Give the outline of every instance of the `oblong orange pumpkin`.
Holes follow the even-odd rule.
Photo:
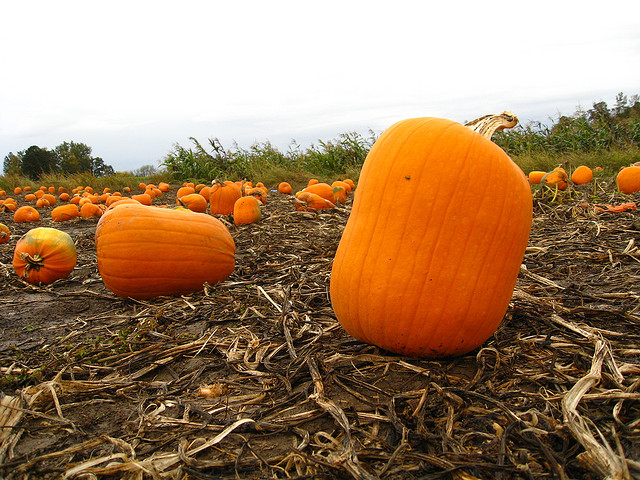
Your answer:
[[[17,275],[32,284],[49,284],[59,279],[67,277],[75,267],[77,260],[77,252],[72,238],[66,233],[54,228],[44,227],[40,227],[30,230],[18,240],[14,251],[13,266]]]
[[[105,285],[118,296],[142,299],[166,295],[180,295],[202,290],[205,282],[212,285],[227,278],[235,268],[235,243],[228,230],[217,218],[205,214],[136,204],[123,204],[111,208],[104,213],[98,222],[95,235],[98,268]]]
[[[194,193],[190,194],[187,194],[177,198],[176,201],[177,205],[182,206],[192,211],[202,213],[206,211],[208,204],[207,199],[198,193]]]
[[[363,165],[352,210],[335,255],[330,282],[331,301],[336,317],[347,332],[357,339],[397,353],[418,357],[443,357],[464,354],[479,346],[495,332],[507,310],[529,237],[533,210],[530,186],[525,175],[501,148],[472,129],[453,121],[436,118],[416,118],[399,122],[387,129],[374,144]]]
[[[315,211],[325,209],[330,209],[336,207],[333,203],[317,194],[306,191],[303,191],[296,193],[295,200],[296,211]]]
[[[92,203],[91,202],[87,202],[80,207],[80,218],[86,218],[101,217],[105,210],[106,210],[106,206]]]
[[[69,203],[54,208],[51,213],[52,219],[54,222],[58,222],[67,221],[75,218],[79,216],[80,212],[79,207],[75,204]]]
[[[532,185],[536,184],[540,184],[540,183],[542,179],[547,173],[546,171],[531,171],[528,175],[528,179],[530,184]]]
[[[14,222],[18,223],[38,221],[40,219],[40,215],[38,211],[34,208],[30,206],[21,206],[15,210],[14,215]]]
[[[317,183],[313,184],[306,187],[301,191],[306,192],[310,192],[318,195],[332,203],[335,203],[335,198],[333,188],[329,184],[322,182]]]

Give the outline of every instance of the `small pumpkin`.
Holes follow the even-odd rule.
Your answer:
[[[14,222],[18,223],[27,222],[32,222],[40,220],[40,215],[38,211],[34,207],[28,206],[21,206],[15,210],[14,215]]]
[[[52,220],[55,222],[59,222],[71,220],[79,216],[80,214],[80,210],[76,204],[69,203],[55,207],[51,213]]]
[[[363,165],[353,206],[334,258],[330,282],[330,298],[336,317],[345,330],[357,339],[400,354],[418,357],[444,357],[464,354],[478,347],[494,333],[507,311],[528,241],[533,215],[531,188],[524,173],[490,137],[494,130],[517,124],[516,116],[506,112],[500,115],[483,117],[466,125],[440,118],[417,118],[400,121],[383,132],[369,152]]]
[[[13,259],[13,266],[17,275],[29,283],[34,284],[50,284],[59,279],[65,278],[74,270],[77,260],[77,252],[72,238],[66,233],[54,228],[44,227],[40,227],[30,230],[19,239],[15,247]]]
[[[319,182],[306,187],[301,191],[306,192],[310,192],[318,195],[322,197],[332,203],[336,202],[334,194],[333,189],[328,183]]]
[[[176,199],[177,205],[182,206],[192,211],[202,213],[206,212],[208,204],[206,199],[198,193],[194,193],[185,195]]]
[[[629,194],[636,192],[640,190],[640,166],[629,166],[621,169],[618,173],[616,177],[616,184],[618,188],[622,193]]]
[[[568,187],[569,177],[565,170],[561,168],[556,168],[549,172],[541,178],[540,182],[551,187],[555,187],[561,190],[566,190]]]
[[[234,205],[233,218],[235,225],[245,224],[258,222],[261,217],[261,213],[259,200],[253,196],[244,196],[239,198]]]
[[[574,184],[579,185],[586,184],[592,181],[593,177],[593,172],[591,168],[585,165],[581,165],[574,170],[571,176],[571,180]]]
[[[287,182],[281,182],[278,186],[278,192],[282,194],[290,194],[292,193],[292,189],[291,185]]]
[[[101,217],[106,209],[105,205],[96,204],[89,202],[87,202],[80,207],[80,217],[85,219],[90,218]]]
[[[235,268],[235,243],[225,225],[215,217],[189,211],[134,204],[123,204],[112,207],[103,214],[96,227],[95,238],[98,268],[105,285],[118,296],[143,299],[166,295],[180,295],[202,290],[205,283],[212,285],[227,278]]]
[[[547,173],[546,171],[537,171],[535,170],[528,173],[528,180],[531,185],[538,184],[540,184],[542,179]]]
[[[343,187],[345,190],[347,195],[349,195],[351,192],[352,188],[348,183],[338,180],[336,181],[335,181],[330,185],[334,188],[337,186]]]
[[[334,203],[345,203],[348,195],[347,191],[344,186],[336,185],[332,187],[334,199]]]
[[[151,196],[147,193],[142,193],[140,194],[136,194],[131,196],[131,200],[132,199],[144,205],[148,206],[152,205],[152,200]]]
[[[195,188],[191,186],[185,184],[177,190],[176,196],[179,198],[185,195],[196,193]]]
[[[0,244],[3,244],[9,242],[11,236],[9,227],[6,225],[2,223],[0,223]]]
[[[352,191],[356,188],[355,182],[349,178],[345,178],[345,179],[341,180],[346,183],[350,186]]]
[[[314,193],[306,191],[301,191],[296,194],[295,201],[296,210],[301,211],[315,211],[334,208],[335,206],[332,202]]]
[[[8,211],[15,212],[15,211],[18,207],[16,200],[11,197],[7,197],[6,199],[2,200],[0,200],[0,212]]]

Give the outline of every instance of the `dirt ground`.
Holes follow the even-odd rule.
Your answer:
[[[0,424],[0,477],[8,479],[277,478],[503,479],[640,478],[640,291],[639,212],[605,213],[594,211],[594,187],[590,185],[556,196],[536,191],[534,226],[512,302],[499,330],[479,349],[457,359],[430,360],[401,357],[355,341],[343,331],[333,315],[328,294],[331,262],[352,203],[321,214],[295,212],[290,198],[271,192],[259,224],[235,226],[224,217],[237,244],[236,270],[227,281],[191,295],[138,301],[116,297],[103,285],[97,267],[94,238],[97,219],[53,223],[46,209],[37,225],[14,224],[10,213],[0,213],[0,221],[12,228],[12,240],[0,248]],[[70,276],[49,286],[31,286],[16,276],[10,263],[17,238],[34,226],[53,226],[69,233],[77,245],[78,264]],[[595,189],[598,204],[634,201],[634,196],[613,195],[611,184]],[[174,205],[174,192],[156,201]]]

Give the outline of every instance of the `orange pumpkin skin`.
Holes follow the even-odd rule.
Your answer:
[[[545,185],[552,187],[556,187],[560,190],[566,190],[568,187],[568,182],[569,178],[565,170],[557,168],[547,173],[541,180],[541,184],[543,181]]]
[[[571,180],[574,184],[579,185],[586,184],[592,181],[593,177],[593,172],[591,168],[585,165],[581,165],[574,170],[571,176]]]
[[[531,171],[528,176],[529,183],[532,185],[536,184],[540,184],[541,181],[544,176],[548,173],[544,171]]]
[[[278,186],[278,192],[284,194],[290,194],[292,193],[292,189],[291,185],[287,182],[281,182]]]
[[[11,236],[9,228],[4,224],[0,222],[0,244],[8,243],[10,239]]]
[[[242,195],[242,188],[233,182],[227,181],[223,182],[217,181],[211,186],[210,192],[209,203],[210,213],[213,215],[217,214],[228,215],[233,212],[234,204]]]
[[[616,183],[618,188],[622,193],[629,194],[636,192],[640,190],[640,166],[630,166],[621,169],[618,173],[616,177]]]
[[[194,193],[185,195],[176,199],[177,205],[182,206],[192,211],[202,213],[206,211],[208,204],[206,198],[198,193]]]
[[[334,192],[332,187],[326,183],[320,183],[320,182],[306,187],[301,191],[305,192],[309,192],[318,195],[334,204],[335,200]]]
[[[38,221],[40,219],[40,215],[38,211],[34,208],[30,206],[23,206],[16,209],[14,213],[14,222],[18,223]]]
[[[261,213],[259,200],[254,196],[244,196],[237,200],[234,205],[233,218],[235,225],[245,224],[258,222],[261,217]]]
[[[235,268],[235,244],[227,228],[216,218],[206,214],[135,204],[122,204],[111,208],[104,213],[98,222],[95,235],[98,268],[105,285],[118,296],[144,299],[158,296],[187,294],[202,290],[205,282],[212,285],[227,278]]]
[[[51,213],[52,219],[55,222],[59,222],[71,220],[79,216],[80,214],[80,210],[76,204],[69,203],[69,204],[62,205],[54,208]]]
[[[39,227],[30,230],[18,240],[14,251],[13,264],[16,274],[31,284],[49,284],[59,279],[66,278],[75,267],[77,260],[77,254],[74,242],[68,234],[57,229],[46,227]]]
[[[308,211],[312,212],[325,209],[330,209],[336,207],[333,203],[317,194],[303,190],[303,191],[297,193],[295,197],[295,202],[296,210],[301,211]]]
[[[337,318],[345,330],[357,339],[400,354],[418,357],[444,357],[464,354],[479,346],[495,332],[508,308],[530,233],[533,212],[530,186],[525,175],[503,150],[494,143],[459,123],[437,118],[418,118],[397,122],[379,137],[364,162],[352,210],[335,255],[330,282],[331,302]],[[492,188],[496,184],[505,185],[500,189]]]

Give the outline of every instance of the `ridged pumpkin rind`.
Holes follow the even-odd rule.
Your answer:
[[[47,227],[38,227],[30,230],[21,237],[16,244],[12,263],[16,274],[27,282],[35,285],[42,284],[50,284],[59,279],[66,278],[73,270],[77,262],[77,252],[73,241],[69,234],[58,229]],[[42,266],[38,268],[27,268],[27,263],[22,256],[23,252],[33,257],[37,256],[41,257]]]
[[[97,224],[95,236],[98,268],[105,285],[118,296],[144,299],[158,296],[187,294],[202,290],[205,282],[212,285],[227,278],[235,269],[235,243],[225,225],[214,217],[202,213],[123,203],[104,213]]]
[[[464,354],[481,345],[495,332],[508,308],[530,233],[532,218],[532,198],[527,177],[502,149],[489,140],[458,123],[438,118],[418,118],[398,122],[382,134],[372,148],[363,165],[351,213],[338,246],[331,273],[330,292],[332,305],[337,318],[345,330],[357,339],[393,352],[416,357],[443,357]]]

